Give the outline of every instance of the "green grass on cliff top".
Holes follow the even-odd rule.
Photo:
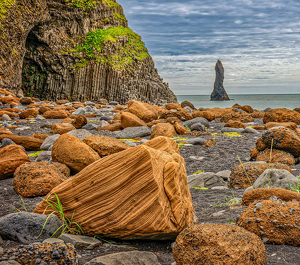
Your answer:
[[[76,66],[80,67],[85,66],[90,60],[94,59],[98,62],[107,63],[117,70],[121,70],[132,64],[135,61],[142,61],[148,57],[148,51],[144,44],[139,35],[134,32],[129,28],[121,27],[113,27],[105,29],[99,29],[89,32],[81,45],[79,45],[69,52],[74,53],[78,55],[84,55],[81,59],[81,63]]]
[[[5,18],[7,14],[9,9],[15,5],[15,0],[1,0],[0,3],[0,21],[4,19]]]
[[[119,6],[120,5],[116,2],[111,0],[75,0],[65,0],[65,1],[68,5],[80,8],[84,10],[88,8],[94,8],[96,4],[102,3],[107,5],[108,6],[112,8],[115,8]]]

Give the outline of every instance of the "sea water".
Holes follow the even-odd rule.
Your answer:
[[[229,95],[231,101],[210,101],[210,95],[176,95],[179,103],[183,101],[188,101],[194,104],[195,108],[212,108],[216,107],[225,108],[230,107],[237,103],[242,106],[245,105],[249,105],[253,108],[259,110],[263,110],[267,108],[287,108],[289,109],[300,108],[300,94],[240,94],[235,94]]]

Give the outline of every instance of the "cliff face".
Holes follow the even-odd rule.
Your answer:
[[[19,62],[15,62],[22,70],[22,83],[21,79],[21,69],[13,73],[6,73],[0,64],[1,86],[12,89],[18,89],[21,85],[25,94],[53,100],[59,99],[80,100],[96,100],[100,98],[105,98],[109,100],[115,100],[124,103],[131,99],[135,99],[153,103],[172,102],[176,101],[176,97],[159,75],[150,56],[139,35],[129,29],[121,6],[113,0],[48,0],[38,4],[38,6],[45,6],[32,22],[30,28],[21,37],[20,47],[26,51],[24,61],[21,53]],[[19,0],[19,2],[26,2],[30,7],[41,0]],[[0,58],[7,60],[7,56],[2,51],[0,46]],[[19,79],[8,80],[15,74]],[[12,24],[7,24],[5,28],[10,28]]]
[[[218,60],[215,67],[216,75],[215,83],[214,84],[214,89],[212,93],[211,94],[211,100],[213,101],[217,101],[230,100],[227,93],[224,88],[223,84],[224,78],[224,68],[221,61],[219,60]]]

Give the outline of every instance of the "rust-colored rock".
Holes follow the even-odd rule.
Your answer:
[[[297,126],[297,124],[293,122],[269,122],[265,124],[266,131],[267,130],[268,130],[274,127],[284,127],[289,129],[296,130]]]
[[[28,156],[21,146],[15,145],[9,145],[0,149],[0,179],[3,179],[13,175],[13,174],[18,167],[23,164],[27,162],[31,162]]]
[[[63,173],[54,165],[47,162],[34,162],[30,163],[26,163],[18,167],[14,174],[13,185],[15,191],[20,195],[24,197],[33,197],[38,196],[45,195],[51,191],[55,187],[60,184],[67,179]]]
[[[150,104],[139,102],[141,101],[139,101],[132,100],[128,102],[128,111],[140,118],[142,120],[146,122],[149,122],[157,119],[158,117],[158,113],[156,109],[152,106]]]
[[[253,111],[255,112],[251,113],[251,117],[256,118],[263,118],[265,114],[265,112],[263,111]]]
[[[262,161],[274,163],[280,163],[290,165],[295,165],[295,160],[294,156],[286,152],[281,150],[274,149],[273,148],[272,153],[270,149],[265,149],[265,150],[259,153],[255,156],[255,160],[258,161]]]
[[[65,104],[69,102],[69,100],[65,100],[67,99],[63,100],[58,100],[57,99],[56,104],[61,105]]]
[[[174,126],[169,123],[160,123],[156,125],[155,126],[152,131],[151,135],[151,139],[152,139],[159,136],[173,137],[173,136],[177,135],[176,130],[175,132]]]
[[[46,112],[51,110],[53,107],[52,106],[44,105],[45,106],[41,106],[39,109],[39,113],[42,114]]]
[[[68,117],[69,115],[69,113],[67,111],[63,110],[50,110],[48,111],[47,111],[43,113],[43,117],[47,119],[63,119]]]
[[[135,115],[129,112],[123,112],[121,115],[121,126],[122,128],[133,127],[143,126],[147,126],[146,123]]]
[[[262,151],[266,149],[267,147],[265,143],[260,139],[262,138],[259,138],[256,143],[256,148],[258,151]]]
[[[178,122],[175,122],[174,125],[174,127],[176,131],[179,135],[186,135],[190,134],[190,131],[188,130]]]
[[[52,160],[55,162],[59,162],[65,164],[73,170],[78,172],[90,164],[98,160],[100,157],[97,152],[83,142],[78,138],[68,134],[63,134],[56,140],[53,146],[52,151]]]
[[[243,265],[266,265],[266,250],[262,241],[259,237],[236,225],[220,224],[198,224],[185,229],[179,235],[176,240],[173,250],[173,255],[177,265],[224,265],[228,264]]]
[[[161,136],[158,144],[157,139],[150,141],[145,145],[140,145],[103,158],[84,169],[79,173],[50,191],[57,194],[62,204],[65,214],[69,219],[74,212],[74,221],[80,224],[86,235],[101,235],[109,237],[117,237],[129,239],[138,238],[158,239],[175,238],[178,233],[196,221],[192,200],[187,184],[186,172],[184,159],[180,156],[177,144],[172,140]],[[35,210],[36,213],[51,212],[46,202],[41,202]],[[49,200],[54,200],[53,194],[45,198]]]
[[[298,125],[300,125],[300,113],[295,111],[283,108],[279,109],[273,109],[266,112],[264,117],[263,120],[263,121],[265,124],[269,122],[293,122],[297,124]]]
[[[240,106],[239,108],[246,112],[251,114],[252,113],[254,112],[253,108],[251,106],[247,105],[243,106]]]
[[[111,131],[118,131],[122,129],[121,124],[122,123],[118,122],[116,123],[115,123],[108,125],[100,127],[99,126],[96,130],[98,131],[100,130]]]
[[[295,200],[299,202],[300,202],[300,193],[284,189],[279,188],[275,188],[267,189],[258,188],[245,193],[242,198],[242,205],[246,205],[247,206],[256,201],[265,200],[270,200],[271,196],[275,196],[279,199],[285,201],[291,201]]]
[[[83,142],[87,144],[89,146],[94,150],[102,157],[116,153],[127,149],[131,147],[130,146],[122,141],[111,137],[102,136],[98,135],[92,135],[94,136],[89,136],[85,138]]]
[[[20,103],[24,105],[28,105],[34,102],[33,101],[30,97],[22,97],[24,98],[20,98]]]
[[[19,136],[11,134],[1,134],[0,137],[0,142],[3,138],[7,138],[10,139],[16,143],[16,144],[21,145],[27,150],[40,150],[40,146],[42,145],[43,141],[44,140],[33,137]]]
[[[1,119],[4,114],[5,114],[9,116],[10,118],[14,118],[19,117],[19,115],[13,112],[8,111],[0,110],[0,117]]]
[[[274,128],[272,129],[267,131],[263,134],[261,138],[262,142],[266,145],[267,148],[271,148],[271,146],[275,149],[279,149],[290,153],[296,157],[300,157],[300,134],[292,130],[285,128]]]
[[[258,130],[265,130],[265,126],[252,126],[253,129]]]
[[[192,118],[201,117],[205,118],[209,121],[213,121],[212,120],[216,119],[216,117],[214,113],[209,111],[201,111],[197,110],[195,111],[194,111],[192,115],[194,117]]]
[[[242,129],[246,128],[246,125],[243,123],[239,121],[235,120],[229,120],[224,126],[224,127],[239,128],[244,128]]]
[[[75,119],[72,123],[72,124],[76,129],[80,129],[81,128],[85,125],[87,124],[87,120],[85,116],[83,115],[79,115],[79,116],[75,118]]]
[[[221,122],[228,122],[230,120],[236,120],[244,123],[253,122],[254,120],[250,114],[246,112],[242,111],[234,112],[236,111],[232,111],[229,113],[225,114],[221,116]]]
[[[39,133],[35,133],[31,136],[38,139],[44,140],[48,137],[50,136],[45,134]]]
[[[258,152],[257,148],[252,148],[250,154],[251,159],[254,160],[255,160],[258,154],[259,154],[259,150]]]
[[[29,109],[22,111],[19,115],[19,117],[22,119],[34,118],[39,114],[39,110],[37,109],[31,108],[33,109]]]
[[[241,165],[239,165],[232,170],[230,180],[230,186],[233,188],[237,188],[244,189],[248,187],[252,186],[256,179],[267,169],[274,168],[279,169],[283,169],[287,170],[291,173],[293,172],[292,171],[289,166],[285,165],[286,164],[274,163],[253,162],[251,163],[245,163]]]
[[[169,103],[166,105],[166,109],[169,110],[173,110],[171,109],[176,110],[178,111],[182,109],[181,105],[177,103]]]
[[[56,123],[51,126],[51,133],[56,134],[63,134],[76,129],[72,124],[66,123]]]
[[[192,103],[188,101],[183,101],[181,104],[181,106],[182,108],[189,107],[194,110],[196,109]]]
[[[204,146],[208,147],[212,147],[212,146],[216,145],[216,141],[212,139],[209,139],[204,142]]]
[[[277,200],[266,200],[250,204],[247,209],[244,210],[237,223],[240,226],[255,234],[264,239],[265,243],[284,244],[298,246],[300,245],[300,205],[298,201],[297,202],[291,201],[285,202],[275,199]]]

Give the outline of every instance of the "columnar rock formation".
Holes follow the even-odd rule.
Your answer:
[[[0,38],[5,42],[0,47],[0,87],[5,87],[15,92],[23,88],[25,94],[47,99],[94,100],[101,98],[118,101],[123,104],[130,99],[136,99],[153,103],[172,102],[176,101],[175,95],[163,81],[158,74],[153,62],[139,35],[129,29],[121,6],[114,0],[91,1],[51,0],[40,0],[36,1],[22,0],[10,1],[4,0],[4,4],[0,4],[1,9],[0,24]]]
[[[214,85],[214,89],[212,93],[211,94],[211,100],[214,101],[226,100],[230,100],[225,90],[223,85],[224,77],[224,69],[221,61],[219,60],[218,60],[215,67],[216,75],[216,77]]]

